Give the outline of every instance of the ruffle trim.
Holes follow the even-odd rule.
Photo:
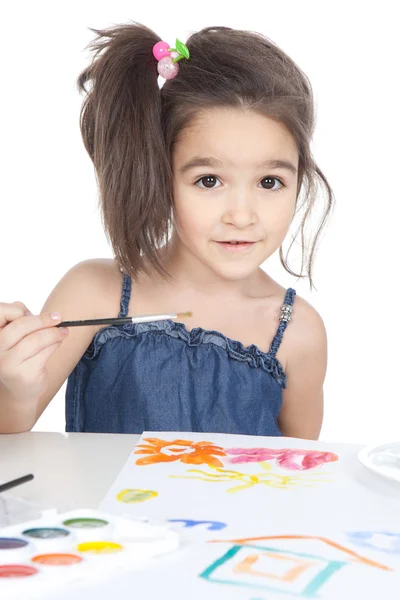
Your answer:
[[[86,351],[84,356],[93,360],[107,341],[116,337],[122,337],[127,339],[152,332],[164,334],[176,339],[180,339],[190,346],[198,346],[202,344],[211,344],[222,348],[227,351],[228,356],[236,360],[246,362],[253,368],[261,368],[272,375],[282,387],[286,389],[286,375],[281,364],[276,357],[262,351],[254,344],[246,347],[240,342],[228,338],[218,331],[195,328],[189,332],[184,324],[170,320],[145,323],[128,324],[120,326],[109,326],[98,331]]]

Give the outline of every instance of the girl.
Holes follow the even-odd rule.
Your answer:
[[[312,287],[312,266],[318,237],[330,211],[333,198],[331,188],[311,156],[310,145],[314,124],[312,89],[306,76],[282,50],[260,34],[223,27],[204,28],[173,50],[148,28],[135,22],[103,30],[95,30],[93,62],[79,75],[78,88],[86,93],[80,123],[84,144],[93,162],[99,184],[103,223],[116,259],[87,260],[74,266],[58,283],[38,316],[32,315],[22,302],[0,303],[0,426],[2,432],[29,431],[66,379],[66,431],[140,433],[144,430],[200,431],[318,438],[323,416],[323,387],[327,358],[325,327],[318,313],[290,287],[287,291],[259,267],[278,249],[283,268],[300,278],[307,259],[307,275]],[[191,310],[194,314],[183,323],[170,320],[121,326],[75,327],[68,331],[55,327],[60,321]],[[304,213],[300,228],[303,254],[301,273],[292,271],[281,248],[293,218],[301,208]],[[303,235],[314,205],[318,178],[329,192],[321,223],[307,253]],[[161,72],[166,81],[160,90],[158,77]]]

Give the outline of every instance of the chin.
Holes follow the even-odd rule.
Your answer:
[[[222,279],[229,281],[237,281],[246,279],[252,275],[259,267],[258,263],[253,265],[210,265],[213,271]]]

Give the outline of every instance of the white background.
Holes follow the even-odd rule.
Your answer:
[[[88,258],[113,256],[101,227],[94,169],[81,141],[78,118],[82,100],[76,89],[76,78],[91,58],[85,47],[95,36],[87,27],[104,28],[133,20],[146,24],[167,41],[186,40],[190,33],[205,26],[220,25],[260,31],[286,51],[311,80],[316,100],[316,130],[312,146],[313,156],[334,190],[337,206],[320,245],[314,272],[317,291],[310,292],[307,281],[298,281],[284,271],[275,256],[266,263],[265,269],[283,285],[293,287],[321,313],[328,331],[329,359],[325,390],[325,419],[320,439],[329,441],[364,442],[399,439],[399,393],[396,379],[399,335],[397,290],[399,193],[398,188],[400,127],[398,81],[400,51],[395,3],[295,1],[231,2],[107,2],[82,0],[78,3],[28,2],[9,3],[1,8],[1,130],[0,299],[4,302],[22,301],[35,313],[39,313],[50,291],[72,265]],[[64,385],[34,429],[64,431]]]

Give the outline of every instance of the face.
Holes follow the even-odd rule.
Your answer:
[[[295,210],[297,187],[298,154],[295,141],[283,125],[253,112],[227,108],[219,108],[201,113],[193,123],[183,131],[175,147],[173,155],[175,240],[180,255],[191,259],[191,263],[205,266],[223,279],[234,280],[248,277],[270,256],[280,247],[287,233]],[[270,161],[283,161],[292,165],[292,171],[289,166],[274,164]]]

